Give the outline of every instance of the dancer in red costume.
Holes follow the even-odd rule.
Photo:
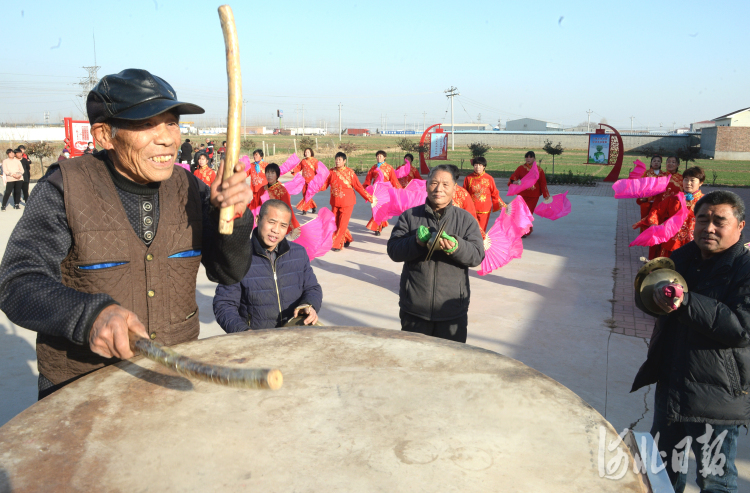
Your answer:
[[[414,160],[414,156],[409,153],[404,156],[404,163],[396,169],[396,171],[400,170],[403,166],[410,166],[410,170],[409,174],[401,178],[398,178],[400,185],[404,188],[414,179],[422,180],[423,179],[418,169],[418,167],[413,164]]]
[[[687,218],[680,229],[673,238],[664,243],[650,247],[649,259],[660,257],[669,257],[671,253],[694,239],[693,233],[695,225],[694,207],[703,195],[700,189],[705,180],[705,172],[699,167],[695,166],[686,170],[682,176],[682,188],[684,192],[688,211]],[[662,200],[653,206],[646,218],[633,225],[633,230],[639,227],[642,229],[663,223],[678,212],[681,206],[676,193]],[[655,252],[650,251],[656,246]]]
[[[330,203],[335,216],[337,229],[334,233],[332,251],[340,251],[343,246],[348,248],[353,239],[348,227],[352,212],[356,202],[355,190],[368,202],[372,202],[372,197],[367,192],[359,181],[355,172],[346,166],[347,157],[345,153],[339,151],[335,157],[335,167],[330,174],[322,189],[331,188]]]
[[[543,196],[546,201],[550,199],[550,195],[547,186],[545,172],[538,166],[539,177],[536,183],[532,186],[518,194],[523,198],[532,214],[533,214],[540,197]],[[510,178],[508,184],[516,182],[519,184],[521,179],[530,171],[535,161],[535,153],[529,150],[525,155],[525,164],[517,168]],[[533,232],[533,225],[529,232],[523,237],[527,236]]]
[[[318,160],[314,156],[314,152],[310,147],[303,150],[304,157],[296,167],[291,171],[293,175],[301,171],[306,183],[302,191],[302,198],[296,207],[301,213],[304,216],[309,208],[314,215],[317,211],[317,206],[313,199],[306,203],[304,198],[311,180],[315,177],[318,164]]]
[[[464,181],[463,187],[471,196],[482,234],[487,232],[491,212],[496,212],[507,205],[502,200],[495,184],[494,178],[485,172],[487,163],[485,157],[478,157],[473,160],[474,172],[468,175]]]
[[[292,233],[295,238],[299,235],[299,231],[300,225],[292,209],[290,195],[286,188],[278,180],[280,173],[280,167],[275,163],[271,163],[266,166],[265,171],[266,178],[268,183],[261,192],[261,196],[267,190],[270,199],[275,199],[280,200],[287,204],[292,212],[291,219],[287,234]]]
[[[367,187],[376,182],[379,175],[378,171],[381,171],[385,182],[390,182],[393,187],[400,189],[402,187],[395,175],[395,171],[390,165],[385,162],[387,155],[386,151],[380,150],[376,153],[377,164],[370,169],[365,179],[364,186]],[[388,226],[388,221],[383,221],[377,224],[372,218],[368,223],[366,227],[375,233],[375,236],[380,236],[383,228]]]
[[[261,202],[260,198],[262,194],[263,187],[268,183],[265,174],[265,169],[268,163],[266,163],[263,159],[264,154],[262,149],[256,149],[253,153],[253,159],[254,161],[247,170],[247,175],[251,180],[251,185],[253,192],[252,202],[247,206],[251,209],[261,206]]]
[[[199,153],[198,161],[199,167],[193,174],[210,187],[213,182],[216,178],[216,173],[208,165],[209,161],[208,156],[204,153]]]

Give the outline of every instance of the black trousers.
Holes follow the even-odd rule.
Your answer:
[[[2,202],[2,207],[5,208],[10,198],[11,193],[13,194],[14,204],[19,206],[21,197],[22,187],[22,181],[8,181],[6,184],[5,193],[4,191]]]
[[[25,179],[20,183],[22,183],[21,188],[24,202],[28,202],[29,192],[29,185],[30,181],[29,179]]]
[[[421,333],[426,335],[464,343],[466,342],[467,336],[468,314],[465,314],[455,319],[444,321],[429,321],[400,310],[399,314],[401,321],[402,331]]]

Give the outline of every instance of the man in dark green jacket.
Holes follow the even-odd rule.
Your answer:
[[[470,292],[468,268],[477,266],[483,261],[485,253],[482,236],[476,219],[468,212],[452,205],[458,179],[458,169],[451,165],[438,165],[432,169],[427,179],[428,196],[425,204],[408,210],[400,216],[387,245],[388,256],[395,262],[404,262],[400,284],[399,301],[402,330],[424,334],[466,343]],[[426,261],[430,241],[438,242],[431,259]],[[444,224],[444,235],[437,239],[436,234]]]
[[[689,450],[691,446],[698,462],[697,485],[705,492],[737,492],[737,471],[735,464],[739,426],[750,423],[750,288],[750,253],[742,242],[742,233],[745,223],[745,209],[741,198],[732,192],[716,191],[705,195],[695,206],[696,222],[693,241],[672,253],[676,269],[685,279],[688,290],[675,305],[660,289],[655,291],[654,299],[668,314],[658,318],[650,343],[647,360],[640,369],[635,379],[632,391],[656,382],[654,420],[651,432],[663,455],[666,468],[676,493],[681,493],[685,489]]]

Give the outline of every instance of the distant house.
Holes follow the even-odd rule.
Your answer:
[[[715,121],[711,120],[706,120],[708,121],[703,121],[692,123],[691,122],[690,128],[690,132],[699,132],[702,128],[706,128],[713,127],[716,125]]]
[[[507,121],[505,131],[526,131],[535,132],[558,131],[562,131],[564,127],[560,124],[547,122],[545,121],[528,118],[524,118],[520,119]]]
[[[750,127],[750,107],[744,109],[738,110],[728,114],[718,117],[714,119],[716,126],[746,127]]]

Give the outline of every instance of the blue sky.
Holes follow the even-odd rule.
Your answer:
[[[750,106],[750,64],[748,60],[750,5],[748,1],[565,2],[561,1],[401,2],[343,2],[238,2],[233,5],[239,35],[244,96],[248,101],[248,124],[273,124],[276,109],[284,109],[286,125],[296,125],[296,110],[304,104],[307,127],[327,119],[329,126],[338,125],[338,104],[342,102],[344,127],[381,127],[381,115],[387,115],[388,126],[401,129],[406,114],[407,125],[449,121],[448,102],[442,91],[454,85],[461,91],[454,107],[456,122],[490,122],[526,117],[573,125],[586,120],[586,109],[593,110],[592,121],[606,120],[627,131],[634,115],[634,126],[669,129]],[[42,121],[43,111],[50,111],[53,122],[65,116],[79,116],[76,82],[94,62],[93,33],[100,76],[133,67],[146,69],[172,83],[180,99],[202,105],[208,111],[201,121],[214,123],[226,117],[226,78],[223,40],[216,9],[220,3],[183,0],[92,1],[83,8],[73,2],[5,0],[0,75],[0,121]]]

